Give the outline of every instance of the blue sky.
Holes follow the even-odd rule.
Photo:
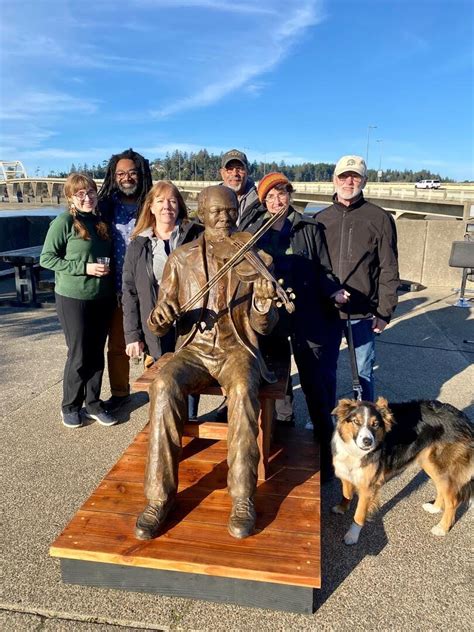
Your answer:
[[[0,160],[22,160],[29,172],[68,169],[71,163],[97,163],[130,146],[152,160],[176,149],[196,151],[204,147],[215,154],[236,147],[245,151],[251,160],[335,162],[343,153],[367,154],[368,125],[378,126],[370,131],[369,167],[404,169],[428,169],[459,180],[473,179],[473,2],[469,0],[90,0],[2,0],[0,35],[2,75]]]

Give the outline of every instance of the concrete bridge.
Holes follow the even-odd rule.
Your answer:
[[[35,203],[48,201],[52,203],[59,203],[61,199],[64,199],[64,184],[67,178],[47,177],[43,177],[3,178],[0,170],[0,195],[3,202],[6,198],[10,202],[22,201]],[[99,189],[104,180],[95,179]]]
[[[368,183],[364,192],[366,198],[393,213],[397,219],[402,218],[420,219],[432,217],[466,219],[474,217],[474,184],[449,184],[438,190],[428,190],[416,189],[413,183],[397,183],[393,184],[377,183]],[[8,201],[45,202],[58,203],[63,196],[65,178],[7,177],[0,172],[0,195],[4,201],[7,196]],[[325,205],[330,204],[333,193],[333,184],[326,182],[313,183],[301,182],[294,182],[295,193],[293,197],[295,205],[303,210],[308,204]],[[185,196],[194,199],[202,188],[219,183],[214,181],[175,181],[176,185],[184,192]],[[96,179],[99,189],[103,180]]]
[[[394,184],[376,183],[368,183],[364,191],[364,195],[367,199],[393,213],[397,219],[402,217],[406,219],[420,219],[433,217],[446,218],[467,219],[474,216],[474,184],[452,184],[438,190],[428,190],[416,189],[413,183],[398,183]],[[295,206],[303,210],[309,205],[330,205],[334,191],[332,183],[326,182],[313,183],[303,182],[292,182],[295,189],[293,196]],[[219,182],[183,181],[175,181],[176,185],[191,198],[196,197],[202,188]]]

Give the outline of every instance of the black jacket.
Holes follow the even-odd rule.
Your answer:
[[[294,344],[312,344],[321,345],[324,341],[325,330],[324,325],[326,315],[325,308],[331,296],[341,289],[341,285],[332,272],[323,232],[315,220],[300,213],[290,207],[289,214],[293,219],[289,232],[290,252],[274,259],[274,273],[277,278],[284,278],[286,288],[290,283],[295,295],[295,312],[288,318],[284,313],[284,307],[280,311],[281,326],[277,325],[278,333],[283,334],[282,327],[286,326]],[[256,221],[248,227],[249,232],[255,233],[266,220],[259,209],[255,213]],[[273,231],[268,231],[256,245],[274,256],[267,246],[268,242],[266,238]]]
[[[127,250],[124,263],[122,280],[123,288],[122,302],[124,318],[124,332],[126,344],[139,341],[146,343],[146,352],[156,360],[163,353],[174,350],[175,335],[173,330],[161,339],[150,332],[147,325],[147,320],[156,303],[159,288],[153,273],[152,244],[151,239],[146,236],[137,236],[130,244]],[[193,240],[203,231],[203,227],[196,222],[186,222],[180,225],[177,246]]]
[[[323,227],[331,261],[332,269],[343,285],[351,294],[350,301],[341,307],[340,313],[343,318],[349,314],[354,318],[363,318],[375,315],[388,322],[397,304],[397,290],[399,286],[398,260],[396,226],[393,217],[383,209],[366,201],[362,194],[348,207],[340,204],[334,195],[334,204],[318,213],[315,218]]]

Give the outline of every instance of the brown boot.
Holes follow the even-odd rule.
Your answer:
[[[166,501],[158,501],[150,502],[139,516],[136,522],[135,531],[135,538],[142,540],[147,540],[154,539],[163,525],[170,511],[175,504],[174,499]]]
[[[228,523],[228,530],[231,535],[236,538],[241,539],[251,536],[254,531],[256,516],[253,500],[249,498],[237,498],[233,500],[233,505]]]

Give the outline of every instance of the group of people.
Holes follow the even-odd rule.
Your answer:
[[[367,180],[367,166],[360,156],[344,156],[335,164],[333,204],[311,217],[292,207],[293,186],[282,172],[269,173],[256,185],[250,177],[247,156],[234,148],[223,155],[221,169],[222,184],[202,190],[198,200],[198,220],[190,221],[181,192],[169,180],[152,184],[148,161],[131,149],[112,157],[99,195],[94,180],[80,174],[71,174],[64,187],[69,209],[52,222],[42,252],[40,264],[56,272],[56,306],[68,347],[61,417],[68,428],[82,425],[81,409],[84,404],[86,415],[105,425],[114,425],[116,411],[130,399],[129,358],[143,354],[152,362],[165,352],[176,351],[151,388],[151,428],[145,489],[148,505],[138,518],[135,533],[137,539],[155,538],[175,501],[182,428],[186,418],[196,416],[198,400],[192,393],[216,378],[225,390],[228,424],[228,487],[233,503],[228,525],[230,534],[240,539],[253,533],[255,521],[254,495],[258,462],[257,434],[258,390],[261,380],[273,380],[265,360],[270,352],[288,358],[293,354],[315,434],[321,445],[321,475],[324,482],[333,476],[330,444],[333,428],[331,413],[336,403],[336,373],[340,343],[350,320],[363,399],[374,401],[375,336],[386,327],[396,306],[399,281],[395,224],[389,213],[365,200],[362,192]],[[273,223],[257,242],[256,256],[272,256],[273,274],[295,293],[295,311],[291,314],[275,307],[275,285],[261,277],[248,281],[233,267],[188,310],[184,306],[220,271],[231,251],[228,239],[235,231],[258,232],[273,217]],[[275,416],[282,423],[293,423],[291,382],[285,400],[277,406]],[[105,402],[100,399],[106,338],[111,397]]]
[[[153,185],[148,160],[130,149],[111,157],[100,193],[93,179],[83,174],[71,174],[64,185],[68,209],[51,223],[42,251],[40,262],[43,267],[54,270],[57,312],[65,335],[68,351],[64,374],[61,415],[63,424],[71,429],[82,426],[81,408],[85,404],[85,415],[106,426],[117,424],[116,413],[120,407],[130,401],[129,360],[146,352],[149,363],[155,361],[161,354],[174,349],[173,333],[159,341],[146,327],[146,320],[156,301],[160,279],[167,256],[176,247],[197,236],[203,229],[198,223],[190,221],[182,195],[171,182],[161,181]],[[104,365],[104,350],[107,339],[107,359],[111,396],[107,401],[101,401],[100,395]],[[196,414],[197,398],[190,400],[190,413]]]

